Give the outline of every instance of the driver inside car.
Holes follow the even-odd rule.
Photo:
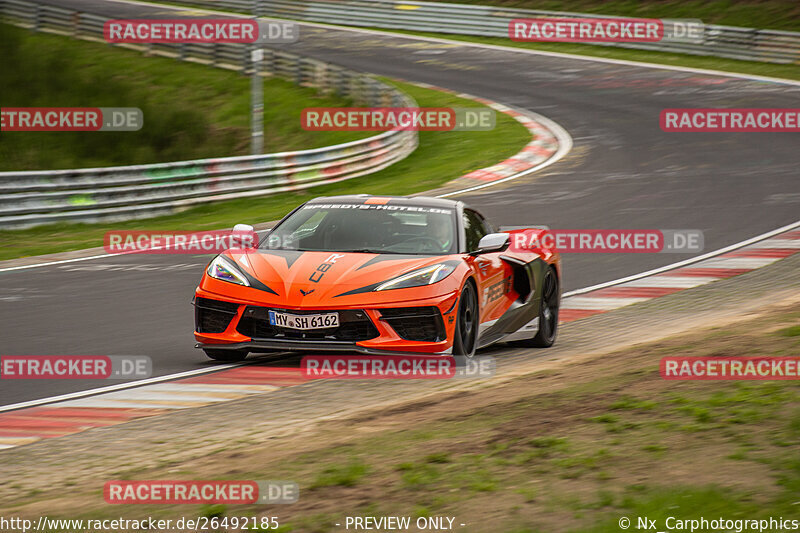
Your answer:
[[[448,215],[434,214],[428,215],[428,226],[431,237],[439,243],[440,249],[435,251],[445,253],[450,252],[453,242],[452,243],[454,232],[452,226],[452,217]]]

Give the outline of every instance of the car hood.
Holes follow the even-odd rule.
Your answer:
[[[460,259],[459,255],[431,256],[391,254],[328,252],[305,252],[285,250],[258,250],[245,253],[225,253],[231,258],[248,274],[269,288],[274,294],[262,287],[265,300],[291,306],[335,307],[339,302],[343,305],[352,303],[354,299],[363,300],[365,296],[376,295],[372,290],[376,285],[416,269],[450,260]],[[384,299],[393,291],[380,292]],[[432,290],[431,296],[438,291]]]

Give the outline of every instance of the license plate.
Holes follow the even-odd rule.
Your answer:
[[[329,329],[339,326],[339,317],[338,313],[298,315],[273,311],[269,311],[269,321],[271,325],[286,328],[301,330]]]

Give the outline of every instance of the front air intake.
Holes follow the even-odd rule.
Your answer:
[[[195,300],[195,330],[199,333],[221,333],[225,331],[238,310],[239,305],[234,303],[221,301],[198,297]]]
[[[444,325],[441,314],[438,308],[434,306],[428,307],[418,307],[400,308],[380,309],[381,319],[389,324],[402,339],[411,341],[436,342],[444,340],[446,336]]]

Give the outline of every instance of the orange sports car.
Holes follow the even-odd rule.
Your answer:
[[[214,360],[239,361],[252,352],[291,351],[339,351],[375,354],[416,354],[472,356],[476,350],[500,341],[512,341],[526,346],[547,347],[555,342],[561,291],[561,268],[559,252],[551,248],[512,245],[516,242],[534,242],[546,232],[546,228],[518,228],[498,233],[481,214],[459,201],[424,197],[384,197],[356,195],[318,198],[301,205],[281,220],[255,248],[226,251],[213,259],[205,271],[194,298],[196,346]],[[514,239],[518,232],[525,232],[524,239]],[[238,224],[237,230],[253,228]]]

